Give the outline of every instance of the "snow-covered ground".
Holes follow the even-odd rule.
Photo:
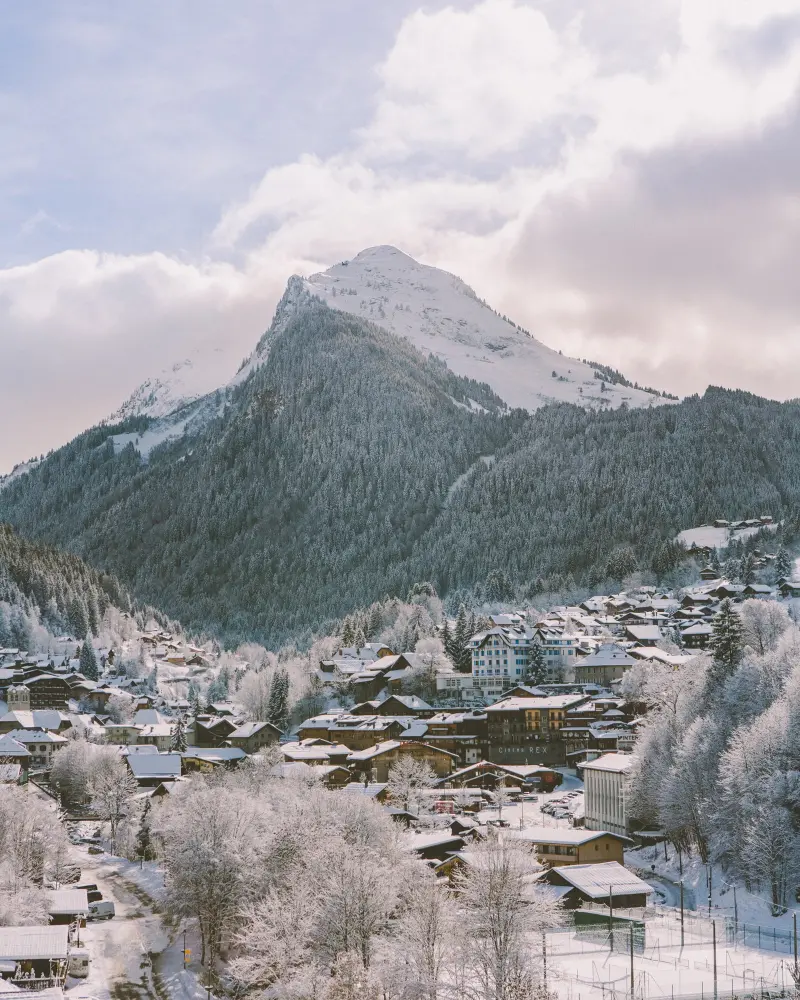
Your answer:
[[[409,341],[422,350],[444,359],[453,372],[488,384],[509,406],[534,409],[552,401],[568,401],[584,406],[615,407],[626,401],[632,407],[659,405],[670,401],[640,390],[609,384],[602,393],[594,369],[578,360],[565,357],[533,338],[483,304],[463,281],[449,273],[420,263],[392,246],[378,246],[363,250],[354,258],[311,276],[305,283],[307,290],[325,301],[330,307],[362,317]]]
[[[142,383],[109,419],[114,422],[135,415],[145,415],[158,418],[163,417],[215,390],[225,381],[220,378],[221,373],[233,372],[235,362],[234,358],[226,359],[224,348],[218,344],[196,348],[191,356],[175,363],[158,374]]]
[[[725,548],[731,540],[740,541],[752,536],[765,527],[769,530],[777,530],[777,524],[770,524],[757,527],[738,529],[732,532],[727,528],[706,525],[681,531],[676,538],[689,548],[694,544],[699,547]]]

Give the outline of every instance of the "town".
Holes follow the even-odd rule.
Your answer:
[[[657,744],[666,706],[702,702],[715,671],[766,662],[774,674],[786,648],[800,641],[793,604],[800,591],[789,555],[750,549],[735,581],[723,576],[713,547],[694,545],[699,579],[675,592],[640,584],[611,595],[593,594],[575,605],[443,615],[430,584],[394,605],[393,633],[379,607],[347,617],[340,631],[289,661],[252,644],[230,654],[152,622],[142,629],[129,615],[109,609],[94,638],[88,617],[75,616],[82,635],[50,636],[48,652],[0,648],[0,992],[36,989],[54,997],[115,996],[120,983],[133,984],[142,996],[224,996],[272,989],[305,997],[334,977],[337,997],[378,995],[402,973],[398,994],[468,992],[491,981],[477,996],[642,996],[786,994],[798,975],[794,901],[800,870],[781,858],[752,863],[740,879],[732,850],[714,857],[706,822],[649,792],[654,774],[677,763],[683,746]],[[502,918],[514,922],[500,958],[469,946],[473,929]],[[411,649],[396,650],[396,636],[408,647],[409,621],[429,624]],[[688,810],[694,790],[683,770],[677,795]],[[326,894],[330,905],[303,910],[307,894]]]

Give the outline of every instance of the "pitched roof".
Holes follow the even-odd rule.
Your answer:
[[[0,927],[0,960],[11,960],[64,959],[68,958],[68,934],[69,928],[66,924],[54,926],[30,926]]]
[[[628,838],[605,831],[598,831],[576,828],[534,827],[528,827],[520,831],[511,831],[513,838],[539,845],[569,845],[578,846],[592,841],[601,837],[608,836],[631,843]]]
[[[19,729],[27,729],[57,730],[63,722],[68,721],[68,717],[57,710],[40,710],[18,710],[10,711],[0,718],[0,724],[5,725],[11,723],[16,723]]]
[[[89,906],[86,889],[61,889],[49,893],[48,910],[49,915],[88,913]]]
[[[9,735],[0,736],[0,758],[9,757],[27,757],[31,756],[25,746]]]
[[[593,653],[585,657],[579,664],[580,669],[597,667],[614,666],[629,666],[637,662],[621,647],[614,643],[607,643],[602,645]]]
[[[229,734],[228,739],[247,739],[267,728],[274,730],[277,734],[281,731],[270,722],[260,722],[256,721],[242,724]]]
[[[398,740],[387,740],[367,749],[351,753],[349,759],[356,762],[361,761],[368,760],[386,753],[391,752],[401,747],[425,748],[430,751],[456,759],[456,755],[438,747],[434,747],[424,743]]]
[[[134,754],[127,757],[128,766],[134,776],[138,779],[172,777],[180,776],[182,758],[180,753],[149,754]]]
[[[582,893],[592,899],[601,900],[608,897],[610,889],[613,896],[626,895],[650,894],[654,891],[651,886],[615,861],[601,863],[558,867],[550,870],[568,882]]]

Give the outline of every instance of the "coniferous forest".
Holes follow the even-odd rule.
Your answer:
[[[212,630],[226,639],[284,640],[387,595],[404,595],[415,581],[431,580],[441,595],[486,586],[532,593],[561,584],[590,586],[641,569],[667,573],[681,557],[670,541],[679,530],[717,518],[769,514],[795,525],[800,502],[800,404],[768,401],[746,393],[713,388],[678,405],[597,413],[569,405],[550,405],[533,413],[507,410],[485,385],[464,379],[379,328],[308,298],[276,316],[267,361],[219,401],[214,417],[142,458],[132,442],[115,448],[113,436],[146,431],[148,417],[93,428],[0,491],[0,516],[26,536],[66,547],[100,569],[117,575],[139,600],[156,605],[191,628]]]

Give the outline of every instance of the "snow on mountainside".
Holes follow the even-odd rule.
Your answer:
[[[604,392],[592,366],[559,354],[508,322],[479,300],[470,287],[451,273],[421,264],[392,246],[378,246],[361,251],[355,258],[313,275],[304,282],[305,288],[333,308],[363,317],[412,342],[418,349],[437,355],[457,374],[485,382],[510,406],[534,409],[550,402],[570,402],[587,407],[616,407],[624,402],[633,407],[663,404],[670,401],[643,390],[606,383]]]
[[[226,361],[223,350],[219,348],[204,350],[197,348],[189,358],[184,359],[165,369],[159,375],[144,381],[109,419],[115,421],[138,415],[144,415],[157,418],[166,416],[178,409],[212,392],[220,386],[220,368],[233,370],[233,362]]]

